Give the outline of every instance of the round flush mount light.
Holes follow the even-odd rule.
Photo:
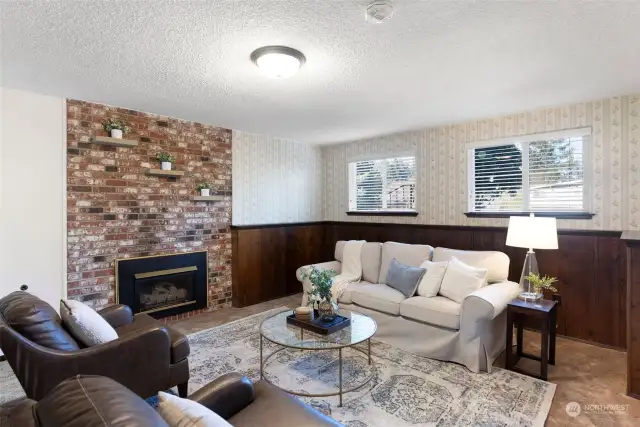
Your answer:
[[[253,51],[250,57],[257,67],[267,75],[273,78],[277,78],[281,79],[293,76],[306,61],[305,57],[299,50],[284,46],[265,46]]]

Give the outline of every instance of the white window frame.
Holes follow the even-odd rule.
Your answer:
[[[475,162],[474,149],[494,147],[511,144],[524,144],[542,140],[577,137],[583,137],[582,157],[583,163],[583,209],[578,211],[561,211],[560,214],[583,213],[590,213],[592,200],[591,194],[592,180],[591,162],[592,142],[592,127],[583,127],[556,131],[531,134],[487,140],[470,142],[466,144],[467,166],[467,186],[468,202],[467,213],[490,216],[511,213],[537,213],[544,214],[550,211],[529,210],[529,185],[523,185],[523,209],[509,212],[491,211],[475,211]],[[522,163],[528,165],[529,150],[522,150]],[[523,168],[522,175],[523,182],[529,182],[529,168]]]
[[[388,215],[408,213],[418,213],[419,199],[418,183],[419,179],[419,157],[415,151],[402,151],[398,152],[380,153],[352,156],[347,158],[346,172],[347,174],[347,213],[351,214],[366,215],[374,215],[379,214]],[[351,195],[351,164],[362,161],[371,161],[391,159],[402,157],[414,157],[416,179],[415,186],[415,209],[393,209],[371,210],[352,210],[350,205]]]

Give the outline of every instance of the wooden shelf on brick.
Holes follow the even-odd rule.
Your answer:
[[[138,141],[134,140],[121,139],[117,138],[113,138],[105,136],[94,136],[92,142],[92,143],[97,144],[113,146],[120,147],[138,147]]]
[[[152,169],[147,170],[147,175],[159,176],[176,177],[184,176],[185,172],[184,171],[172,170]]]
[[[216,195],[212,195],[210,196],[194,196],[191,200],[198,201],[207,202],[220,201],[224,200],[224,196]]]

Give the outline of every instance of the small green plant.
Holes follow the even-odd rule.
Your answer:
[[[156,160],[160,162],[168,162],[172,163],[175,162],[175,157],[168,153],[164,152],[161,152],[156,155]]]
[[[546,275],[542,277],[538,274],[532,273],[525,277],[530,283],[534,288],[536,293],[542,293],[542,290],[545,289],[555,292],[559,291],[552,285],[558,281],[555,277],[551,277]]]
[[[302,276],[304,281],[308,278],[312,285],[312,289],[308,292],[309,302],[331,301],[332,295],[331,290],[333,282],[333,278],[337,275],[336,271],[329,269],[319,269],[315,266],[311,266],[310,270],[303,272]]]
[[[200,191],[204,189],[209,189],[211,188],[210,184],[204,183],[198,183],[196,187],[197,190]]]
[[[123,121],[121,119],[117,119],[109,118],[103,122],[103,127],[105,131],[110,132],[112,131],[110,130],[117,129],[122,130],[123,133],[127,133],[130,131],[130,127]]]

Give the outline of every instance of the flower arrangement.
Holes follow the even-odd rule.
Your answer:
[[[121,119],[117,119],[109,118],[103,122],[103,126],[104,130],[110,133],[113,130],[119,130],[124,133],[128,133],[130,131],[130,127]]]
[[[196,187],[197,190],[200,191],[204,189],[209,189],[211,188],[210,184],[204,183],[198,183]]]
[[[556,287],[552,285],[557,282],[557,279],[546,275],[541,277],[539,274],[532,273],[525,277],[533,287],[536,294],[541,294],[544,289],[546,289],[554,292],[558,291]]]
[[[312,265],[309,270],[303,272],[302,276],[304,281],[308,278],[312,285],[311,289],[308,293],[308,297],[311,304],[324,301],[331,302],[332,296],[331,290],[333,282],[333,278],[337,275],[336,271],[329,269],[319,269]]]

